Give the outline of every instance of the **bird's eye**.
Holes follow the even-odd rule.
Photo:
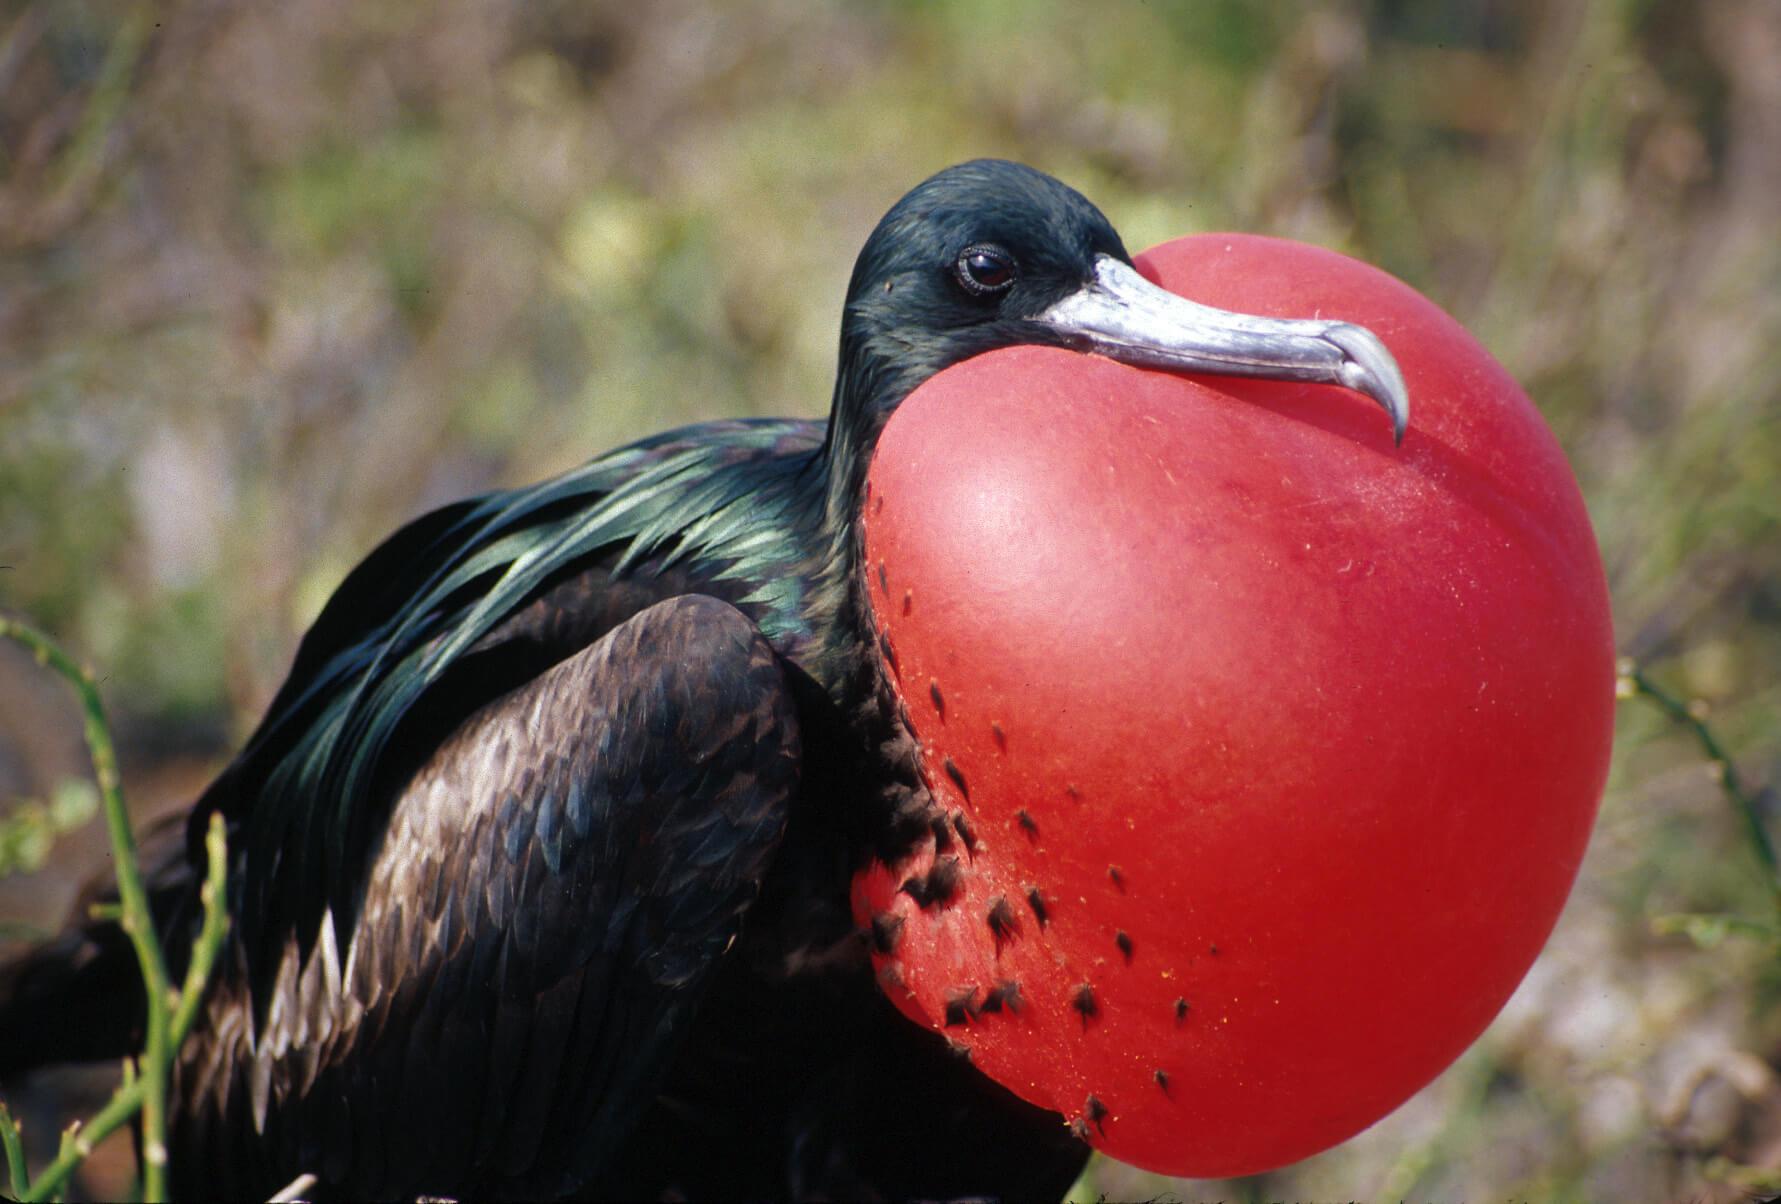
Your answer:
[[[960,252],[955,265],[955,275],[960,285],[968,292],[976,296],[988,296],[1005,290],[1012,284],[1017,274],[1017,266],[1012,255],[1001,247],[990,244],[973,244]]]

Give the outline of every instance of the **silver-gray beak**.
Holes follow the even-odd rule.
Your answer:
[[[1096,258],[1094,278],[1081,289],[1048,307],[1034,319],[1065,335],[1082,350],[1136,365],[1169,370],[1339,384],[1373,398],[1391,417],[1395,442],[1401,444],[1409,418],[1409,397],[1400,369],[1380,339],[1370,331],[1352,323],[1313,319],[1273,319],[1227,311],[1195,303],[1150,283],[1132,267],[1109,255]]]

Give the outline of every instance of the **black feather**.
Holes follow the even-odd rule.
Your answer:
[[[1075,987],[1071,994],[1070,1007],[1080,1015],[1085,1029],[1090,1020],[1099,1014],[1099,1004],[1092,984],[1084,982]]]
[[[290,675],[244,748],[193,808],[185,846],[150,883],[177,974],[184,966],[209,815],[228,821],[233,925],[219,975],[174,1071],[173,1138],[180,1192],[263,1197],[307,1171],[333,1196],[557,1196],[590,1186],[619,1197],[1059,1197],[1087,1154],[1056,1123],[949,1056],[879,996],[850,914],[849,879],[874,856],[896,863],[925,838],[945,853],[947,817],[933,811],[895,691],[896,651],[870,624],[856,527],[878,433],[908,392],[944,367],[999,346],[1069,341],[1033,317],[1090,278],[1097,254],[1128,259],[1110,224],[1076,192],[1029,168],[981,160],[938,173],[896,204],[868,238],[848,287],[830,421],[758,420],[689,426],[613,451],[552,480],[456,502],[404,526],[346,578],[299,647]],[[128,943],[96,923],[0,974],[0,1020],[10,1065],[128,1048],[139,997],[122,988],[116,1006],[75,1008],[70,992],[133,981]],[[950,271],[962,246],[988,240],[1011,248],[1021,279],[992,301],[961,290]],[[903,888],[926,908],[955,899],[964,869],[945,854]],[[981,1006],[1018,1009],[1018,986],[995,985]],[[43,1020],[87,1017],[95,1030],[74,1040]],[[896,947],[898,930],[872,924],[871,947]],[[974,852],[974,829],[957,814],[950,828]],[[948,758],[943,772],[968,800],[965,774]],[[1035,886],[1026,900],[1043,928],[1047,905]],[[943,1107],[909,1107],[942,1084]]]

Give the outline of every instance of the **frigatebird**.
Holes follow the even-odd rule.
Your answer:
[[[830,419],[717,421],[653,436],[542,483],[458,501],[403,526],[346,578],[300,645],[288,679],[244,748],[195,804],[184,838],[153,872],[155,910],[177,966],[193,938],[203,828],[215,812],[228,823],[233,932],[197,1030],[177,1058],[172,1109],[173,1168],[181,1195],[261,1196],[308,1172],[322,1197],[551,1197],[585,1190],[604,1198],[1060,1197],[1090,1152],[1057,1116],[1019,1100],[890,1007],[877,989],[846,889],[861,865],[904,855],[938,816],[866,614],[859,532],[866,475],[880,431],[901,400],[946,366],[1009,344],[1047,344],[1156,369],[1337,382],[1375,398],[1401,435],[1408,405],[1394,362],[1373,334],[1344,322],[1271,320],[1205,308],[1157,288],[1138,273],[1113,227],[1082,195],[1039,171],[1004,161],[973,161],[939,172],[895,203],[864,244],[847,289]],[[0,1070],[126,1053],[143,1006],[129,950],[114,927],[88,920],[0,972]]]

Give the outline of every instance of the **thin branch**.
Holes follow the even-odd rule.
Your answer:
[[[203,923],[182,988],[174,993],[154,927],[119,778],[115,752],[94,677],[44,633],[16,619],[0,618],[0,638],[11,638],[29,647],[40,664],[52,669],[71,682],[85,713],[85,731],[112,847],[120,902],[116,918],[136,952],[147,1000],[146,1044],[141,1058],[126,1062],[124,1080],[105,1107],[85,1126],[77,1122],[64,1133],[56,1159],[24,1190],[19,1190],[22,1161],[13,1167],[14,1189],[22,1200],[44,1200],[59,1192],[77,1166],[96,1144],[141,1111],[143,1193],[148,1202],[167,1198],[166,1096],[173,1053],[193,1022],[228,926],[225,906],[226,850],[221,817],[214,817],[206,838],[207,872],[202,892]]]
[[[1621,659],[1618,665],[1618,693],[1621,698],[1642,697],[1649,699],[1671,719],[1692,734],[1708,758],[1716,781],[1741,818],[1753,849],[1766,871],[1767,881],[1777,909],[1781,911],[1781,862],[1764,824],[1756,798],[1746,788],[1733,762],[1707,723],[1703,702],[1687,703],[1656,685],[1631,657]]]
[[[142,1107],[145,1088],[143,1080],[127,1071],[126,1078],[103,1108],[86,1123],[76,1122],[65,1131],[56,1157],[20,1195],[21,1202],[50,1200],[63,1186],[96,1145],[132,1119]],[[126,1062],[126,1067],[132,1067],[134,1062]]]
[[[166,1197],[166,1153],[165,1098],[169,1062],[168,1035],[170,988],[162,952],[154,928],[118,773],[115,752],[94,677],[44,633],[16,619],[0,619],[0,635],[19,641],[31,650],[39,663],[62,675],[74,687],[85,716],[84,727],[112,847],[123,914],[119,923],[134,947],[147,995],[146,1048],[140,1073],[144,1081],[142,1149],[145,1199],[156,1202]]]
[[[11,1193],[17,1197],[23,1197],[27,1189],[27,1170],[18,1121],[12,1117],[5,1104],[0,1101],[0,1146],[4,1151]]]
[[[203,910],[202,928],[193,949],[185,980],[180,992],[178,1006],[170,1024],[170,1043],[175,1050],[183,1041],[196,1017],[203,995],[229,927],[226,900],[227,855],[224,821],[220,814],[212,813],[206,836],[207,871],[200,897]]]

